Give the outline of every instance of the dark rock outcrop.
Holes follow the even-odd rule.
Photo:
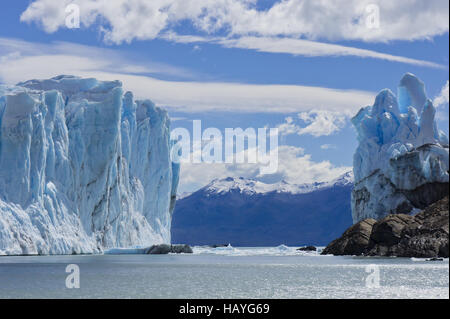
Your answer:
[[[300,251],[317,251],[317,248],[314,246],[307,246],[305,247],[301,247],[296,250]]]
[[[180,253],[193,253],[193,252],[192,248],[188,245],[175,245],[162,244],[158,245],[154,245],[149,248],[146,252],[146,254],[164,254],[175,253],[179,254]]]
[[[343,235],[339,238],[333,241],[322,251],[322,255],[330,254],[337,255],[361,255],[364,251],[369,243],[370,238],[372,231],[373,226],[377,221],[374,219],[366,219],[362,221],[355,224],[345,231]]]
[[[448,196],[443,199],[431,205],[421,212],[414,216],[402,214],[390,215],[377,222],[372,219],[366,219],[352,226],[339,238],[329,244],[321,254],[347,255],[388,256],[429,258],[438,257],[449,258],[449,207]]]

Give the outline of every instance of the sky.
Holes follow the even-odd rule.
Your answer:
[[[279,169],[277,174],[269,176],[259,174],[258,166],[251,164],[182,164],[179,192],[192,192],[216,178],[237,177],[255,178],[270,183],[283,179],[291,183],[307,183],[330,180],[350,170],[357,143],[350,119],[362,107],[373,104],[376,93],[387,87],[395,93],[402,75],[410,71],[425,82],[427,92],[437,108],[438,127],[448,135],[449,23],[449,2],[445,0],[369,0],[287,0],[281,1],[259,0],[118,0],[114,1],[98,0],[57,1],[47,0],[3,0],[0,5],[0,83],[11,85],[32,78],[48,78],[61,74],[70,74],[107,80],[122,80],[125,89],[133,91],[137,98],[151,100],[168,111],[172,121],[172,128],[182,127],[192,130],[193,120],[202,120],[202,128],[215,127],[222,131],[226,128],[279,128]],[[70,4],[76,4],[80,11],[80,28],[68,28],[66,20],[74,11]]]

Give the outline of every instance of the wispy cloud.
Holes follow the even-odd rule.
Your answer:
[[[95,77],[105,80],[121,80],[125,88],[133,91],[138,98],[150,98],[157,104],[175,111],[192,112],[217,111],[298,113],[313,110],[326,110],[338,112],[355,112],[363,105],[367,105],[372,102],[375,94],[371,92],[352,90],[339,90],[330,88],[294,85],[260,85],[241,83],[219,82],[171,81],[159,79],[149,75],[136,73],[131,71],[141,71],[150,67],[146,64],[141,65],[113,52],[115,50],[75,45],[58,43],[46,45],[0,38],[0,54],[6,60],[0,63],[0,79],[7,84],[12,84],[32,78],[47,78],[62,74],[72,74],[87,77]],[[159,66],[158,72],[179,72],[176,68],[172,69],[167,66]]]
[[[324,150],[335,149],[337,148],[337,146],[333,144],[324,144],[319,147]]]
[[[148,58],[136,62],[136,57],[130,58],[124,54],[117,50],[77,44],[68,42],[63,42],[57,41],[49,44],[30,42],[12,38],[0,38],[0,54],[5,60],[7,57],[11,65],[6,64],[3,67],[9,70],[15,67],[18,67],[18,75],[23,76],[19,73],[25,68],[36,71],[39,75],[44,69],[48,69],[48,74],[59,74],[63,71],[93,70],[112,71],[117,73],[136,74],[149,74],[155,76],[160,76],[181,79],[191,79],[199,75],[187,69],[149,60]],[[34,65],[34,63],[40,63],[40,65]]]
[[[332,57],[349,56],[361,58],[370,58],[394,62],[434,68],[445,69],[449,67],[440,64],[428,61],[383,53],[371,50],[329,43],[284,37],[267,37],[245,36],[236,38],[214,37],[207,37],[179,35],[173,32],[169,32],[161,37],[168,41],[187,44],[210,43],[220,45],[226,48],[234,48],[250,50],[261,52],[284,54],[288,54],[296,56],[313,57]]]
[[[267,37],[242,37],[237,39],[226,39],[219,41],[223,46],[228,47],[254,50],[262,52],[277,53],[281,53],[304,56],[310,57],[325,56],[351,56],[363,58],[371,58],[389,61],[416,65],[437,68],[446,68],[446,66],[427,61],[414,59],[382,53],[370,50],[356,48],[352,47],[306,40],[289,38]]]

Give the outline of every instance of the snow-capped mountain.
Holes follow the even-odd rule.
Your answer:
[[[351,223],[350,196],[353,185],[353,175],[351,171],[334,180],[327,182],[308,184],[290,184],[284,181],[273,184],[267,184],[254,180],[242,178],[227,178],[213,181],[208,185],[197,191],[178,200],[174,213],[172,223],[172,242],[177,243],[186,243],[196,245],[223,244],[230,243],[237,246],[270,246],[282,244],[293,245],[310,244],[323,245],[341,234]]]
[[[352,196],[352,209],[353,219],[355,223],[367,218],[380,219],[389,214],[402,213],[413,213],[430,205],[448,194],[449,180],[449,151],[448,138],[443,132],[438,130],[435,119],[436,110],[431,100],[427,98],[424,83],[413,75],[408,73],[402,79],[399,85],[397,98],[389,89],[382,90],[377,96],[374,105],[362,108],[352,121],[357,131],[359,145],[354,156],[354,164],[355,186]]]
[[[33,80],[21,83],[14,87],[0,86],[0,254],[63,254],[100,252],[105,248],[155,244],[170,241],[170,225],[179,175],[179,167],[170,161],[170,123],[167,113],[148,100],[135,101],[131,92],[123,93],[122,84],[118,81],[103,82],[92,78],[84,79],[72,76],[59,76],[48,80]]]
[[[216,179],[214,180],[204,188],[207,194],[224,194],[228,192],[237,192],[248,195],[261,194],[266,194],[274,192],[279,193],[302,194],[309,193],[321,189],[332,187],[336,185],[340,185],[344,186],[353,183],[353,173],[350,171],[336,179],[329,182],[319,182],[308,184],[291,184],[283,180],[277,183],[269,184],[259,181],[251,179],[246,179],[242,177],[238,178],[229,177],[224,179]]]

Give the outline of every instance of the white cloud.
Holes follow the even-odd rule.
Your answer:
[[[300,129],[298,133],[300,135],[308,134],[312,135],[316,137],[321,136],[327,136],[332,134],[338,131],[344,127],[349,114],[345,114],[344,112],[333,112],[322,110],[314,110],[312,111],[299,113],[299,118],[305,122],[307,126]]]
[[[170,116],[170,118],[171,122],[182,121],[188,121],[189,119],[185,117],[176,117]]]
[[[302,125],[296,124],[292,117],[287,117],[283,123],[277,126],[281,135],[288,135],[292,134],[305,135],[307,134],[315,137],[324,136],[328,136],[333,134],[344,128],[351,113],[346,110],[340,111],[331,111],[320,109],[316,110],[312,110],[305,112],[298,113],[298,117],[304,124]]]
[[[449,103],[449,81],[447,81],[445,85],[443,87],[439,95],[434,99],[433,103],[435,107],[439,107],[450,104]]]
[[[182,43],[186,44],[193,43],[197,43],[214,42],[220,39],[221,38],[216,38],[200,36],[185,35],[181,35],[176,33],[172,31],[168,31],[160,35],[159,37],[165,40],[178,43]]]
[[[449,82],[448,80],[441,90],[440,94],[434,98],[433,103],[436,108],[437,108],[436,117],[437,120],[443,121],[448,123],[449,119]]]
[[[30,69],[30,76],[40,76],[40,74],[61,74],[61,72],[72,73],[80,70],[85,71],[93,70],[112,71],[117,73],[138,74],[148,74],[170,76],[180,78],[187,78],[192,79],[196,74],[186,69],[165,64],[152,62],[147,59],[143,62],[137,62],[132,59],[127,58],[117,50],[83,45],[66,42],[55,42],[48,44],[29,42],[17,39],[5,38],[0,38],[0,55],[4,70],[1,72],[10,76],[6,76],[15,83],[23,80],[23,74],[26,74],[26,68]],[[13,73],[14,69],[17,69],[17,77]],[[9,63],[5,63],[4,59],[8,59]]]
[[[327,88],[295,85],[259,85],[239,83],[234,83],[179,81],[167,81],[143,74],[129,73],[131,71],[151,71],[163,74],[189,75],[188,71],[164,65],[154,64],[139,64],[118,54],[115,50],[69,44],[71,43],[38,44],[22,41],[0,38],[0,56],[6,56],[7,62],[0,62],[0,79],[9,85],[33,78],[48,78],[61,74],[71,74],[86,77],[94,77],[104,80],[122,80],[125,89],[133,91],[137,98],[150,98],[158,105],[166,107],[173,111],[194,112],[213,111],[294,113],[319,109],[340,112],[357,112],[362,105],[368,105],[373,101],[375,94],[371,92],[352,90],[339,90]]]
[[[376,42],[394,40],[410,40],[423,39],[448,32],[449,26],[449,5],[448,1],[436,0],[427,1],[417,0],[403,0],[399,1],[383,0],[350,0],[340,1],[318,0],[288,0],[275,3],[269,10],[259,11],[250,8],[240,13],[232,11],[222,19],[229,22],[233,33],[242,35],[255,34],[266,36],[275,36],[279,35],[301,37],[309,39],[346,40],[359,40]],[[368,28],[366,22],[369,17],[366,8],[373,3],[379,7],[380,19],[379,28]]]
[[[209,164],[182,164],[181,169],[181,176],[180,180],[179,193],[194,191],[206,185],[212,180],[216,178],[237,177],[251,178],[269,183],[274,183],[283,180],[293,184],[311,183],[321,181],[328,181],[338,177],[351,169],[351,167],[343,166],[336,166],[327,161],[315,162],[309,154],[305,154],[304,149],[292,146],[279,146],[278,153],[279,160],[277,173],[270,175],[259,175],[259,164],[221,164],[217,163]]]
[[[278,170],[279,180],[283,179],[290,183],[295,183],[299,184],[304,183],[309,183],[321,181],[329,181],[339,176],[352,169],[351,167],[343,166],[336,166],[327,161],[314,162],[310,154],[305,154],[304,149],[292,146],[279,146],[279,166]]]
[[[299,127],[294,123],[294,119],[290,116],[285,118],[285,122],[277,126],[279,133],[282,136],[294,134],[297,134],[299,130]]]
[[[235,39],[228,39],[220,40],[219,43],[226,47],[256,50],[261,52],[278,53],[283,53],[310,57],[325,56],[353,56],[363,58],[372,58],[395,62],[417,65],[436,68],[447,68],[444,66],[432,62],[387,54],[369,50],[333,44],[300,39],[269,37],[242,37]]]
[[[207,37],[179,35],[173,32],[169,32],[160,36],[165,40],[178,43],[189,43],[193,44],[206,42],[220,45],[226,48],[235,48],[253,50],[261,52],[290,54],[296,56],[316,57],[323,56],[330,56],[334,57],[343,56],[352,56],[362,58],[371,58],[394,62],[416,65],[435,68],[447,68],[446,66],[423,60],[414,59],[406,57],[382,53],[376,51],[328,43],[286,37],[282,38],[278,37],[252,36],[245,36],[234,38]]]
[[[139,97],[149,97],[156,103],[167,107],[172,110],[183,112],[223,111],[264,113],[263,112],[287,113],[311,110],[315,108],[321,108],[333,110],[344,110],[355,113],[362,105],[366,105],[373,101],[375,94],[370,92],[347,90],[338,90],[326,88],[291,85],[258,85],[238,83],[163,81],[148,77],[95,72],[91,73],[85,73],[85,75],[108,79],[119,79],[123,81],[126,87],[132,89]]]
[[[306,40],[286,37],[282,38],[278,37],[252,36],[243,36],[236,38],[210,37],[179,35],[171,31],[160,36],[165,40],[178,43],[190,44],[201,43],[211,43],[220,45],[226,48],[235,48],[253,50],[261,52],[290,54],[296,56],[316,57],[323,56],[330,56],[334,57],[343,56],[352,56],[362,58],[371,58],[395,62],[422,66],[436,68],[447,68],[446,66],[431,62],[422,60],[382,53],[376,51],[329,43]]]
[[[428,39],[447,32],[449,28],[448,1],[430,0],[425,3],[421,0],[404,0],[400,1],[380,0],[350,0],[335,2],[327,0],[288,0],[277,2],[267,10],[256,10],[256,0],[157,0],[148,1],[142,0],[119,0],[111,1],[77,0],[81,13],[81,21],[85,28],[99,23],[105,41],[118,44],[135,40],[150,40],[158,38],[181,43],[213,42],[223,46],[277,53],[286,53],[305,56],[351,56],[366,57],[433,67],[443,67],[435,63],[334,44],[313,41],[320,40],[332,41],[349,40],[359,40],[371,42],[383,42],[393,40],[407,40]],[[38,23],[46,31],[51,33],[65,27],[65,6],[73,1],[34,0],[21,15],[21,21]],[[380,10],[380,28],[368,28],[366,22],[368,18],[366,9],[369,4],[377,4]],[[180,22],[190,21],[194,28],[193,34],[178,35],[175,31]]]
[[[449,31],[449,2],[444,0],[403,0],[399,1],[383,0],[351,0],[330,2],[329,0],[288,0],[276,2],[268,10],[256,10],[256,0],[154,0],[119,0],[111,1],[77,0],[81,13],[81,22],[86,26],[90,26],[97,22],[100,16],[104,34],[106,40],[118,43],[135,39],[146,40],[156,38],[163,32],[174,28],[178,22],[190,20],[197,30],[210,34],[220,30],[229,30],[229,35],[248,35],[302,37],[312,39],[381,41],[426,39]],[[65,8],[72,0],[55,1],[51,0],[34,0],[21,15],[21,21],[38,23],[48,32],[54,32],[65,25]],[[370,14],[366,10],[371,3],[379,6],[380,20],[379,28],[369,28],[366,22]]]
[[[333,144],[324,144],[319,147],[324,150],[335,149],[337,148],[337,146]]]

